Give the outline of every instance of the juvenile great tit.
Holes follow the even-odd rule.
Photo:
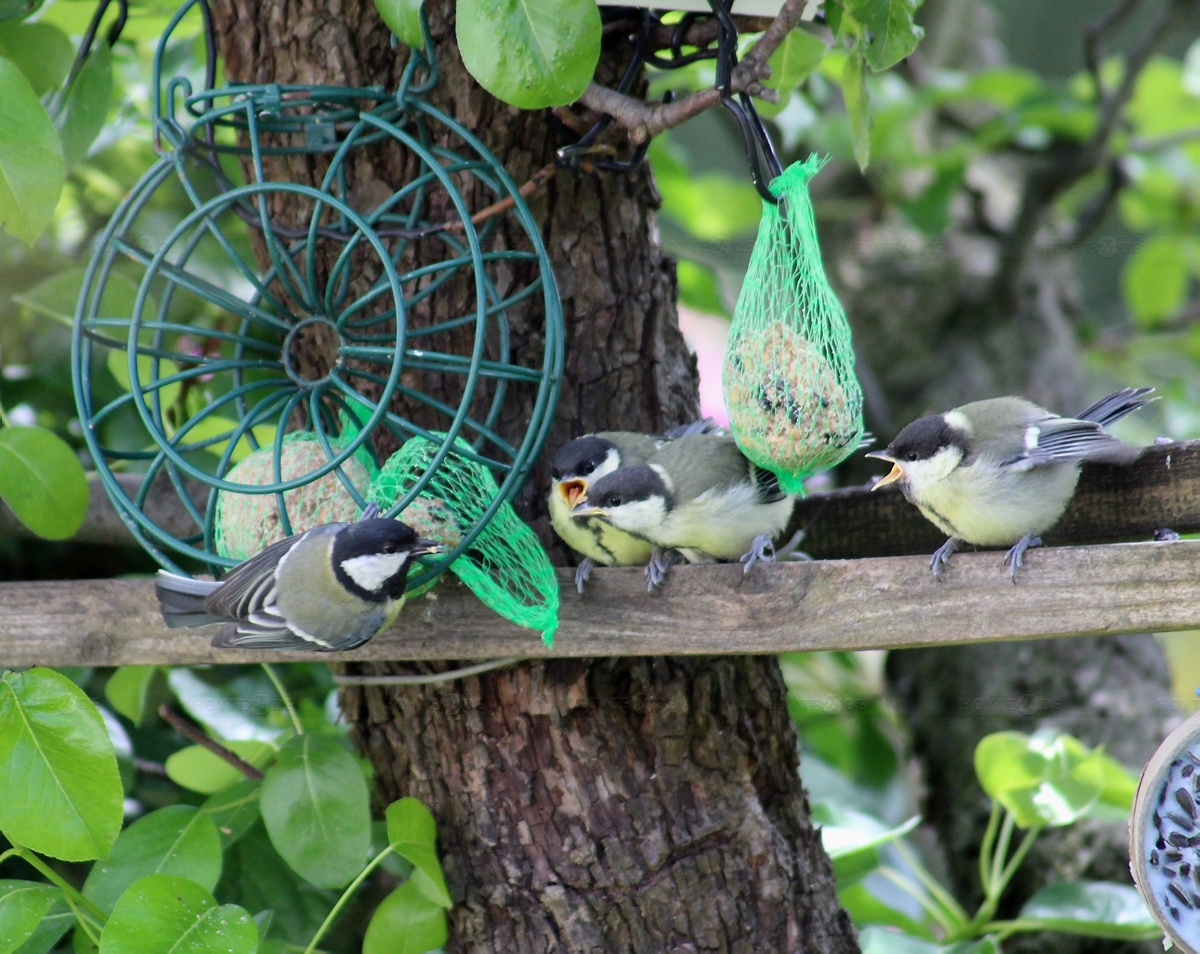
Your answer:
[[[212,640],[213,647],[290,650],[337,651],[352,649],[365,643],[395,619],[403,604],[408,571],[414,557],[443,551],[439,542],[420,538],[410,526],[394,519],[366,518],[354,523],[329,523],[272,544],[231,570],[221,582],[195,580],[159,570],[155,587],[168,628],[189,627],[233,621]]]
[[[663,552],[674,550],[693,563],[740,559],[747,564],[773,558],[772,538],[786,526],[796,499],[780,491],[777,476],[752,464],[740,451],[731,435],[688,435],[664,444],[646,464],[620,468],[590,484],[582,501],[571,510],[572,517],[593,517],[655,546],[646,569],[649,590],[661,582],[667,568]]]
[[[570,548],[583,556],[575,575],[576,588],[581,593],[594,565],[628,566],[645,564],[651,557],[653,545],[645,540],[628,534],[601,520],[587,517],[573,517],[570,512],[583,497],[589,484],[623,467],[645,464],[667,442],[687,435],[717,431],[710,417],[671,429],[660,436],[620,431],[597,432],[575,439],[562,446],[550,459],[550,472],[553,483],[548,498],[548,508],[553,529]]]
[[[1152,388],[1126,388],[1102,399],[1075,418],[1060,417],[1031,402],[1017,397],[1005,397],[971,403],[947,412],[918,419],[903,428],[885,450],[864,455],[890,462],[893,470],[874,485],[873,490],[898,481],[906,498],[920,509],[922,514],[950,537],[931,557],[931,568],[938,579],[950,556],[964,543],[986,546],[1010,546],[1005,558],[1013,583],[1027,548],[1041,544],[1040,534],[1051,528],[1061,516],[1074,493],[1083,460],[1128,464],[1140,455],[1142,448],[1125,444],[1102,429],[1152,401]]]

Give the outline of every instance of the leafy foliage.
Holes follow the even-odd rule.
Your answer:
[[[0,781],[8,797],[0,801],[0,828],[13,847],[0,854],[0,863],[27,876],[0,881],[0,951],[46,952],[73,925],[75,950],[140,954],[170,950],[241,952],[289,949],[287,945],[334,951],[355,950],[353,932],[328,933],[348,906],[367,927],[366,950],[419,952],[439,946],[447,939],[446,911],[452,904],[436,849],[436,824],[426,807],[411,797],[390,805],[373,846],[369,796],[362,768],[327,717],[328,673],[321,665],[303,665],[289,675],[299,695],[279,700],[285,685],[255,667],[234,667],[201,689],[199,678],[173,679],[193,709],[206,708],[209,722],[236,733],[271,738],[238,742],[216,735],[220,745],[241,748],[267,768],[264,780],[216,772],[207,784],[171,785],[161,767],[148,774],[128,763],[130,741],[118,718],[102,711],[65,675],[45,668],[4,675],[0,682]],[[156,667],[127,667],[102,680],[90,669],[79,676],[96,694],[118,702],[139,750],[171,759],[200,747],[184,745],[166,723],[146,718],[145,701]],[[79,890],[43,860],[40,855],[94,861]],[[374,877],[387,895],[374,913],[362,910],[360,886]],[[217,790],[197,806],[196,788]],[[201,771],[192,765],[184,774],[197,780]],[[129,823],[118,834],[124,805]],[[128,765],[118,777],[118,760]]]

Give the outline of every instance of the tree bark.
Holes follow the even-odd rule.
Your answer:
[[[454,899],[449,949],[456,951],[778,951],[838,954],[857,950],[854,928],[837,904],[831,868],[812,823],[798,773],[798,750],[777,662],[771,657],[535,662],[441,686],[350,689],[342,699],[360,745],[374,766],[383,799],[415,794],[427,803],[440,824],[440,849]],[[645,167],[630,175],[577,176],[562,170],[529,201],[554,265],[566,321],[566,371],[549,447],[588,431],[615,427],[654,431],[697,415],[696,368],[677,328],[674,267],[657,244],[654,183]],[[214,4],[227,76],[242,81],[397,85],[402,61],[369,1],[218,0]],[[448,3],[429,10],[442,77],[428,100],[479,134],[519,185],[552,159],[560,141],[546,111],[520,112],[488,96],[466,73],[458,55]],[[351,179],[360,193],[401,184],[412,160],[380,155],[354,165]],[[550,544],[542,503],[549,481],[540,466],[519,501],[524,515]],[[536,342],[541,315],[533,302],[509,311],[515,341]],[[507,438],[522,433],[532,396],[517,391],[497,426]],[[319,178],[320,162],[302,158],[272,164],[298,182]],[[602,81],[622,69],[627,52],[619,41],[602,57]],[[448,287],[445,297],[411,320],[432,321],[465,291]],[[466,203],[475,210],[494,201],[467,190]],[[406,671],[391,664],[371,672]]]

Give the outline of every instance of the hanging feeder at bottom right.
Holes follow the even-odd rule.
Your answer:
[[[752,462],[777,474],[784,492],[801,494],[803,479],[840,462],[857,448],[863,439],[862,392],[856,377],[850,327],[844,311],[828,281],[822,262],[808,185],[825,161],[814,154],[806,162],[793,164],[770,183],[769,191],[779,199],[778,205],[764,201],[763,217],[735,310],[723,368],[723,391],[731,429],[739,447]]]

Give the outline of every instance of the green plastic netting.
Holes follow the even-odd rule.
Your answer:
[[[861,388],[855,376],[850,324],[824,273],[807,184],[825,162],[815,154],[803,163],[795,163],[770,183],[770,192],[779,198],[778,206],[764,201],[763,218],[734,314],[723,370],[723,391],[731,429],[740,448],[753,462],[777,474],[782,488],[789,493],[801,493],[803,478],[844,460],[859,444],[863,435]]]
[[[361,508],[345,488],[336,471],[331,471],[320,478],[281,494],[268,493],[254,494],[219,492],[215,510],[214,545],[221,556],[244,560],[291,533],[300,533],[324,523],[354,521]],[[340,435],[329,442],[331,453],[326,453],[317,433],[297,430],[282,437],[278,459],[273,441],[239,461],[226,475],[227,480],[243,484],[265,486],[301,477],[320,468],[344,449],[361,431],[361,423],[344,410],[339,415]],[[341,467],[341,474],[364,496],[379,469],[364,443]],[[285,527],[281,515],[285,513],[290,527]]]
[[[504,502],[470,546],[450,567],[492,610],[515,623],[541,631],[544,642],[550,646],[558,624],[558,585],[554,569],[532,530],[522,522],[511,505]],[[452,452],[447,455],[418,496],[398,516],[421,534],[452,546],[458,542],[459,526],[473,526],[499,492],[491,471]],[[366,498],[386,510],[408,493],[430,467],[440,445],[420,437],[413,437],[388,459],[370,485]],[[468,452],[470,448],[459,439],[454,446]]]

